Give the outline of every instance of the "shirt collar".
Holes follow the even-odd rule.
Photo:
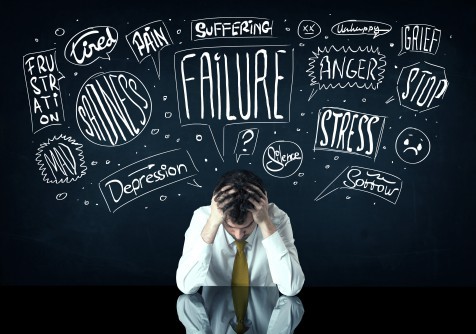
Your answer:
[[[249,245],[250,248],[254,243],[254,241],[256,237],[258,227],[257,223],[255,227],[255,228],[248,238],[246,240],[247,243],[245,247]],[[230,247],[235,241],[235,240],[226,230],[222,225],[223,232],[225,236],[227,242]]]

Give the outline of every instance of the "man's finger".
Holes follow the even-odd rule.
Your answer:
[[[230,185],[231,186],[226,186],[216,193],[214,197],[215,201],[220,202],[221,202],[223,198],[227,197],[229,195],[234,194],[237,190]]]
[[[260,206],[260,202],[251,197],[249,197],[248,200],[252,205],[254,209],[248,209],[248,211],[252,211],[259,210]]]
[[[245,189],[250,195],[254,195],[255,198],[264,199],[266,198],[266,195],[257,187],[253,185],[249,184],[248,185]],[[252,187],[254,188],[251,188]]]

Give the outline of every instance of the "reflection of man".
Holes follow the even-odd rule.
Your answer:
[[[203,287],[202,292],[193,294],[182,294],[177,301],[177,311],[178,317],[186,329],[188,333],[240,333],[236,326],[237,320],[236,302],[232,293],[232,287]],[[304,311],[303,305],[298,297],[279,296],[279,290],[275,287],[250,287],[248,303],[245,322],[247,334],[258,333],[292,333],[301,321]]]
[[[198,208],[194,213],[189,227],[186,232],[182,255],[179,261],[176,276],[177,287],[185,294],[195,293],[201,286],[228,286],[232,285],[269,286],[276,286],[282,294],[289,296],[296,295],[301,289],[305,280],[299,261],[289,217],[273,203],[268,203],[267,193],[261,179],[252,172],[244,170],[226,172],[221,178],[215,188],[211,205]]]

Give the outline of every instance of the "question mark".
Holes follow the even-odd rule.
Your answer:
[[[254,135],[254,132],[250,129],[249,129],[245,131],[242,136],[242,139],[244,139],[247,134],[251,134],[250,135],[249,139],[248,139],[243,142],[243,146],[244,146],[253,139]],[[243,152],[247,152],[247,150],[246,148],[242,148]]]

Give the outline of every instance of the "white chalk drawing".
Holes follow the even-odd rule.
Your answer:
[[[318,23],[314,21],[310,20],[302,20],[299,24],[297,29],[297,33],[300,38],[305,39],[310,39],[314,38],[320,34],[321,33],[321,29]]]
[[[191,21],[191,40],[194,41],[209,39],[226,38],[255,38],[272,37],[273,21],[265,18],[249,17],[216,17],[214,18],[206,18],[194,20]]]
[[[291,141],[280,140],[272,143],[266,148],[263,154],[262,161],[264,170],[270,175],[279,178],[286,178],[293,175],[301,166],[303,159],[303,154],[301,148],[295,143]]]
[[[256,145],[259,132],[259,128],[252,128],[243,130],[238,133],[234,153],[236,157],[236,162],[238,163],[241,156],[244,155],[253,155],[255,150]]]
[[[384,23],[375,21],[357,20],[346,20],[336,24],[331,28],[331,32],[336,35],[344,36],[348,36],[367,35],[373,36],[374,39],[378,37],[386,34],[392,30],[391,25]]]
[[[59,135],[49,139],[46,143],[42,143],[38,149],[36,155],[36,160],[44,182],[57,184],[62,183],[69,183],[75,181],[85,175],[87,168],[85,163],[82,149],[83,145],[78,143],[73,139],[64,135]]]
[[[110,212],[114,212],[125,205],[151,192],[189,178],[195,176],[198,171],[188,151],[179,149],[172,150],[153,155],[126,166],[102,179],[99,183],[99,188],[107,205]]]
[[[192,179],[193,183],[188,182],[186,183],[195,187],[202,188],[202,186],[198,184],[196,180],[194,179]]]
[[[413,64],[402,68],[397,83],[397,92],[400,105],[413,111],[422,112],[438,107],[440,102],[444,97],[444,95],[449,85],[449,82],[446,77],[446,73],[444,68],[424,61]]]
[[[389,104],[390,102],[394,101],[395,97],[394,99],[394,96],[390,97],[387,101],[386,99],[385,104]]]
[[[150,118],[152,110],[152,102],[149,93],[143,83],[135,76],[127,72],[118,71],[118,72],[97,73],[85,81],[79,92],[76,104],[76,117],[79,128],[86,139],[97,145],[111,147],[122,145],[136,138],[146,126]]]
[[[395,205],[397,202],[403,186],[401,179],[394,175],[385,172],[358,166],[347,167],[313,200],[318,201],[335,191],[339,189],[347,189],[365,192],[381,198]]]
[[[65,30],[62,28],[57,28],[55,31],[55,35],[59,37],[63,36],[65,34]]]
[[[330,47],[318,48],[317,52],[312,51],[313,56],[309,58],[309,67],[306,71],[311,79],[310,86],[312,87],[317,86],[317,89],[313,88],[308,99],[309,102],[318,91],[323,89],[353,87],[377,90],[379,86],[384,78],[385,67],[386,63],[385,59],[385,55],[381,54],[378,48],[368,47],[359,47],[355,49],[343,46],[339,48],[332,46]]]
[[[110,54],[117,44],[118,38],[118,33],[115,28],[108,26],[97,26],[95,27],[91,27],[81,31],[72,37],[67,44],[64,50],[65,59],[72,64],[81,66],[85,66],[93,63],[99,59],[105,59],[110,60],[109,52]]]
[[[167,46],[174,44],[163,21],[158,20],[146,24],[138,28],[126,35],[126,39],[138,62],[141,63],[145,58],[150,57],[153,61],[159,79],[160,81],[160,51]],[[157,52],[157,65],[154,55],[152,55]]]
[[[60,201],[65,199],[66,198],[68,194],[65,192],[61,193],[60,193],[56,195],[56,200]]]
[[[63,74],[59,70],[57,66],[56,53],[55,49],[26,54],[23,58],[23,67],[30,108],[32,131],[34,134],[47,127],[55,125],[61,125],[64,120],[64,113],[60,85],[60,80],[64,78]]]
[[[324,107],[318,111],[318,115],[314,145],[314,151],[321,150],[345,153],[358,155],[373,159],[375,161],[378,153],[385,124],[385,116],[374,115],[336,107]]]
[[[430,142],[427,136],[420,130],[412,127],[408,127],[401,132],[398,136],[395,143],[395,149],[397,154],[401,160],[407,163],[412,164],[417,164],[423,161],[428,156],[430,152],[431,146]]]
[[[410,24],[402,26],[401,31],[401,49],[398,55],[399,56],[407,52],[420,52],[435,55],[439,47],[441,36],[441,30],[434,27],[435,26],[424,24]]]
[[[293,62],[294,50],[286,45],[268,45],[264,46],[225,46],[183,50],[175,53],[175,77],[179,115],[181,126],[196,125],[204,125],[209,127],[215,145],[222,161],[225,154],[224,134],[226,126],[234,124],[261,123],[288,123],[290,119],[290,108],[294,67]],[[218,133],[217,127],[222,129],[221,137],[222,146],[220,151],[215,138]]]

